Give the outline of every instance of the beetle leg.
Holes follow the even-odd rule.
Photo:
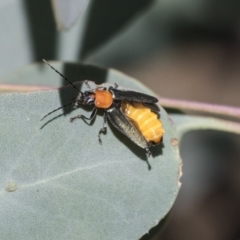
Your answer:
[[[91,88],[88,82],[90,81],[86,80],[84,82],[91,91],[93,91],[95,90]],[[97,87],[97,89],[107,90],[107,88],[105,87]]]
[[[104,121],[103,126],[100,130],[98,134],[99,143],[102,144],[101,135],[100,137],[101,134],[106,132],[107,128],[107,119],[105,111],[103,117]]]
[[[148,147],[145,148],[147,156],[149,158],[152,154]]]
[[[95,117],[97,112],[97,108],[94,108],[89,118],[83,115],[78,115],[72,118],[70,118],[70,122],[73,122],[75,119],[80,118],[92,121]]]
[[[115,88],[118,88],[118,84],[114,83]]]

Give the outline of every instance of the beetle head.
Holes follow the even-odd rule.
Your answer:
[[[77,98],[77,102],[78,104],[89,105],[93,105],[95,101],[95,95],[94,91],[90,90],[89,91],[81,92],[79,96]]]

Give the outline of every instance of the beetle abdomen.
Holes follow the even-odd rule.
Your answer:
[[[158,119],[156,114],[153,112],[151,112],[151,110],[140,103],[135,102],[131,103],[123,101],[121,105],[122,112],[123,112],[125,116],[127,116],[134,125],[140,132],[148,142],[153,142],[156,144],[160,142],[164,133],[164,129],[162,127],[162,122]]]

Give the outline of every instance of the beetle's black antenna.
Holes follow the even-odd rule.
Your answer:
[[[77,101],[72,101],[74,102],[71,102],[54,110],[45,115],[40,121],[41,121],[51,114],[57,111],[70,105],[72,105]]]
[[[51,67],[50,63],[48,63],[44,58],[43,61],[44,62],[57,73],[62,77],[70,84],[79,92],[82,94],[82,93],[72,82],[61,73],[52,66]]]

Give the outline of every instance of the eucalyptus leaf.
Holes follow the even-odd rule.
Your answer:
[[[119,32],[126,29],[127,25],[134,21],[134,19],[140,16],[145,9],[145,11],[156,1],[152,0],[131,0],[133,1],[125,0],[110,0],[92,0],[90,9],[87,17],[85,26],[85,30],[82,41],[82,46],[80,54],[80,59],[85,59],[97,49],[108,41],[112,38]],[[132,58],[132,51],[136,46],[132,46],[130,51],[129,58]],[[119,48],[113,50],[113,52],[118,51],[122,49],[123,45]],[[129,43],[125,41],[124,48],[125,50]],[[121,41],[119,37],[114,40],[117,41]],[[105,53],[107,55],[110,53],[106,50]],[[144,24],[140,26],[144,29]],[[124,61],[129,61],[125,57]],[[118,58],[122,55],[119,53]],[[106,57],[101,60],[106,60]],[[107,66],[112,66],[112,63]],[[136,34],[134,38],[136,41]],[[113,59],[115,60],[115,56]]]
[[[101,111],[92,124],[88,124],[81,120],[70,123],[69,118],[79,114],[89,115],[91,109],[86,108],[70,109],[64,113],[60,110],[49,116],[43,122],[39,121],[46,113],[62,105],[62,101],[69,102],[78,92],[71,87],[67,86],[60,89],[60,96],[58,90],[52,90],[27,93],[0,94],[0,123],[1,133],[0,137],[1,175],[0,205],[1,219],[0,230],[2,239],[110,239],[138,239],[156,225],[168,212],[172,206],[177,195],[180,185],[179,181],[181,161],[177,144],[175,127],[165,111],[161,107],[161,118],[165,131],[163,144],[153,149],[153,157],[148,159],[152,169],[148,170],[145,151],[136,146],[132,142],[110,126],[107,130],[107,134],[102,136],[103,145],[98,144],[97,134],[103,123]],[[135,80],[114,70],[106,70],[91,66],[97,77],[97,72],[107,74],[99,75],[99,79],[109,83],[116,83],[123,87],[153,95],[151,91]],[[43,64],[39,65],[35,64],[24,70],[13,75],[13,79],[19,73],[19,81],[27,82],[44,76],[43,82],[60,76]],[[60,70],[68,64],[54,63],[55,67]],[[84,65],[72,64],[72,69],[77,68],[84,70]],[[41,76],[40,68],[44,72]]]

